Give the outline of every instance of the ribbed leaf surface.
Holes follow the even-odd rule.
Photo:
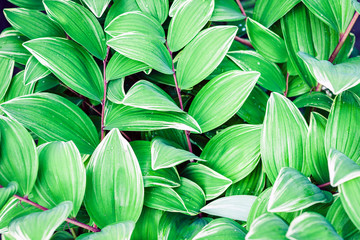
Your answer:
[[[47,76],[51,73],[49,69],[41,64],[34,56],[31,56],[28,60],[26,64],[24,75],[24,84],[29,84],[37,81]]]
[[[143,12],[148,14],[152,16],[158,20],[162,25],[166,19],[167,19],[169,10],[169,1],[167,0],[136,0],[136,2],[138,6]]]

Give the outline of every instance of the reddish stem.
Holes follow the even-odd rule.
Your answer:
[[[322,188],[329,186],[330,186],[330,182],[325,183],[320,185],[317,185],[317,187]]]
[[[285,98],[286,97],[288,93],[289,83],[289,78],[290,74],[288,73],[287,72],[286,83],[286,89],[284,93]]]
[[[246,17],[246,14],[244,9],[240,1],[241,0],[236,0],[237,3],[243,15]]]
[[[110,47],[107,47],[107,53],[105,58],[103,61],[103,76],[104,90],[103,99],[101,103],[102,104],[101,119],[101,139],[102,141],[105,135],[104,117],[105,111],[105,106],[107,94],[107,86],[106,73],[106,69],[109,53]]]
[[[254,48],[250,41],[249,41],[245,39],[243,39],[237,36],[235,36],[235,40],[251,48]]]

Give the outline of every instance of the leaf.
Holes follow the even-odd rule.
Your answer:
[[[235,183],[244,178],[254,170],[260,159],[260,141],[261,125],[234,125],[222,131],[212,138],[206,145],[200,156],[201,159],[205,159],[207,160],[204,164],[215,171],[230,179]]]
[[[24,71],[21,71],[17,73],[12,79],[9,87],[4,98],[3,99],[4,101],[8,101],[14,98],[33,93],[34,91],[35,85],[34,83],[26,85],[24,83]]]
[[[265,58],[270,61],[280,63],[287,61],[288,55],[286,49],[284,40],[278,35],[274,32],[252,19],[248,18],[246,22],[246,26],[247,34],[251,43],[258,52]]]
[[[24,96],[13,99],[0,105],[0,109],[12,118],[14,118],[41,138],[48,142],[53,141],[73,141],[81,153],[87,154],[91,154],[97,145],[98,143],[98,135],[94,125],[86,114],[79,108],[68,100],[55,94],[47,93],[38,93],[36,94]]]
[[[107,225],[120,221],[132,221],[136,222],[140,216],[144,197],[144,187],[140,167],[136,157],[130,145],[122,136],[118,129],[112,129],[106,136],[98,146],[92,156],[87,166],[86,174],[87,178],[87,182],[85,196],[85,205],[88,212],[93,221],[101,228]]]
[[[35,93],[47,91],[55,87],[60,85],[59,82],[59,81],[56,77],[52,75],[49,75],[41,79],[36,83],[34,91]]]
[[[2,209],[6,203],[18,190],[18,184],[15,182],[10,182],[7,186],[7,187],[0,188],[0,209]]]
[[[272,213],[265,213],[259,217],[255,219],[255,220],[251,225],[250,230],[246,236],[245,240],[256,240],[271,239],[284,240],[288,239],[285,236],[289,226],[286,222],[276,215]]]
[[[225,218],[219,218],[214,220],[213,220],[202,229],[192,240],[207,239],[224,239],[241,240],[245,239],[245,236],[247,232],[242,226],[233,220]]]
[[[310,11],[327,24],[340,33],[344,33],[350,22],[353,16],[354,12],[353,5],[352,7],[351,1],[347,0],[330,0],[326,2],[321,1],[303,0],[303,2]]]
[[[162,24],[164,23],[168,16],[169,8],[169,1],[167,0],[136,0],[138,6],[143,12],[148,14],[152,16],[156,19]]]
[[[107,45],[123,55],[134,60],[142,62],[154,69],[165,74],[173,74],[172,65],[172,60],[170,55],[168,51],[161,41],[154,37],[151,37],[147,35],[136,32],[129,32],[127,33],[121,34],[107,41]]]
[[[30,53],[22,46],[23,42],[27,40],[24,36],[18,35],[8,35],[10,36],[6,36],[0,37],[0,55],[11,59],[18,63],[25,65],[27,61],[30,56]]]
[[[25,85],[36,82],[37,81],[47,76],[51,73],[50,70],[41,64],[40,63],[34,56],[31,56],[27,61],[24,73],[24,83]]]
[[[163,212],[159,210],[148,208],[144,206],[141,215],[139,219],[136,223],[135,228],[132,234],[131,239],[138,240],[144,239],[151,240],[157,240],[157,236],[161,217],[163,216]]]
[[[125,96],[125,92],[124,85],[125,78],[121,78],[109,82],[108,84],[107,91],[107,99],[114,103],[121,104]]]
[[[0,83],[1,81],[0,90],[0,101],[3,99],[10,85],[14,67],[14,60],[1,56],[0,57]]]
[[[341,152],[358,164],[360,163],[360,153],[358,149],[360,148],[360,132],[358,131],[360,127],[360,123],[358,120],[360,117],[360,100],[358,96],[351,92],[343,92],[335,98],[334,102],[331,109],[325,131],[325,150],[326,154],[329,154],[331,147]],[[344,134],[346,134],[346,138],[344,138]]]
[[[59,38],[39,38],[24,43],[25,48],[29,50],[42,65],[46,67],[58,78],[73,90],[89,98],[100,102],[103,97],[103,82],[100,70],[95,61],[88,52],[73,41]]]
[[[295,218],[291,223],[287,232],[286,237],[290,239],[321,239],[338,240],[342,239],[336,232],[332,225],[321,215],[317,213],[311,212],[306,212]]]
[[[223,59],[231,45],[238,29],[234,26],[215,26],[202,31],[185,47],[181,54],[177,64],[176,72],[179,88],[184,89],[188,89],[197,84],[209,75],[220,63]]]
[[[83,1],[85,4],[92,12],[97,18],[100,18],[107,8],[111,0],[83,0]]]
[[[41,0],[30,0],[32,1],[26,0],[9,0],[11,3],[16,5],[20,7],[31,9],[43,10],[43,8],[44,8]]]
[[[72,209],[72,204],[69,200],[61,203],[57,206],[52,209],[43,212],[33,213],[16,219],[12,221],[9,226],[9,234],[13,236],[16,239],[22,239],[26,240],[37,239],[50,239],[50,238],[56,229],[67,217]]]
[[[85,192],[86,178],[85,168],[82,161],[80,153],[73,142],[69,142],[57,142],[45,143],[38,147],[39,163],[39,173],[34,187],[33,194],[37,203],[47,208],[51,208],[64,201],[71,201],[73,204],[73,209],[70,214],[70,216],[75,218],[81,206]]]
[[[73,40],[77,42],[83,46],[92,54],[101,60],[105,59],[107,51],[105,40],[105,36],[102,27],[93,14],[81,5],[72,1],[64,0],[45,0],[44,4],[47,14],[59,24]],[[83,1],[86,3],[87,1]]]
[[[58,231],[49,239],[52,240],[73,240],[73,236],[68,232],[64,231]]]
[[[250,124],[262,124],[265,114],[267,102],[269,97],[268,96],[260,87],[256,86],[255,86],[249,96],[244,103],[237,113],[237,115],[243,119],[245,121]]]
[[[104,26],[106,26],[114,19],[118,16],[124,13],[129,12],[137,11],[141,11],[136,2],[136,0],[132,0],[128,1],[119,0],[117,1],[113,1],[115,2],[111,5],[110,9],[106,15]]]
[[[202,164],[196,163],[191,163],[182,171],[181,175],[193,181],[199,185],[204,191],[207,201],[215,198],[219,196],[231,185],[232,181],[208,167]]]
[[[83,237],[82,236],[86,234],[81,235],[77,238],[75,239],[80,240],[110,240],[115,239],[130,240],[133,231],[135,226],[135,222],[131,221],[122,221],[124,222],[119,222],[114,224],[108,225],[99,232],[87,235]]]
[[[360,178],[358,177],[343,183],[339,185],[339,189],[340,197],[342,204],[348,216],[351,220],[353,224],[358,228],[356,229],[360,229],[360,217],[358,213],[358,210],[360,206],[360,201],[359,197],[360,193],[358,187],[360,183]]]
[[[208,214],[232,219],[242,221],[247,221],[247,219],[250,209],[256,198],[256,196],[244,195],[234,195],[220,198],[213,201],[201,209],[200,211]]]
[[[281,72],[280,68],[275,64],[266,60],[266,59],[259,54],[253,51],[232,51],[234,52],[229,52],[227,56],[242,69],[245,71],[257,71],[261,74],[258,81],[259,85],[271,91],[282,93],[285,92],[286,86],[285,79]]]
[[[329,112],[331,108],[333,101],[329,96],[322,92],[313,92],[306,94],[299,97],[294,100],[293,103],[299,108],[309,107],[313,107],[321,109]]]
[[[209,131],[221,125],[231,118],[241,107],[254,87],[260,75],[258,72],[245,72],[234,70],[219,75],[210,81],[198,92],[191,104],[189,110],[189,114],[195,118],[199,124],[203,132]]]
[[[241,12],[239,8],[235,3],[234,1],[230,0],[215,0],[215,7],[212,15],[210,21],[216,22],[217,21],[223,22],[224,21],[239,21],[245,19],[245,17]]]
[[[320,203],[327,203],[332,201],[332,195],[328,192],[322,191],[316,186],[309,181],[308,178],[296,170],[292,168],[284,167],[286,168],[282,168],[273,186],[270,197],[268,205],[268,212],[292,212],[304,209],[315,204]],[[295,188],[291,186],[297,186]]]
[[[261,135],[261,154],[264,170],[269,178],[270,182],[274,182],[281,168],[286,167],[291,167],[300,171],[306,167],[303,160],[305,157],[303,150],[305,146],[308,127],[304,118],[294,104],[287,98],[277,93],[272,93],[267,104],[267,108]]]
[[[57,24],[50,20],[48,16],[43,13],[39,11],[22,8],[8,8],[4,10],[4,14],[9,23],[17,30],[26,36],[31,39],[46,37],[65,37],[65,33]]]
[[[290,75],[288,83],[288,91],[287,96],[288,98],[297,96],[308,93],[312,90],[311,89],[307,83],[298,76],[292,77]]]
[[[156,170],[164,168],[168,168],[173,167],[179,164],[188,160],[192,160],[205,161],[192,153],[188,151],[181,149],[181,146],[180,146],[174,142],[159,137],[155,137],[151,142],[151,166],[153,170]]]
[[[123,131],[146,131],[164,129],[173,128],[181,130],[186,130],[196,132],[201,132],[200,128],[196,121],[189,115],[187,113],[167,112],[156,111],[137,108],[126,106],[121,104],[117,105],[113,104],[109,104],[105,113],[105,129],[108,130],[114,128],[118,128]]]
[[[269,27],[274,23],[281,18],[290,10],[301,1],[299,0],[284,0],[286,1],[278,0],[271,1],[263,0],[259,0],[258,2],[257,0],[254,9],[254,14],[253,18],[258,22],[265,26],[265,27]]]
[[[174,52],[178,51],[188,44],[206,24],[209,20],[211,16],[214,9],[214,0],[205,0],[201,1],[195,0],[188,0],[183,3],[178,9],[175,13],[170,22],[167,36],[167,40],[170,51]]]

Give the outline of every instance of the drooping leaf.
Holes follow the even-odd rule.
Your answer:
[[[85,4],[92,12],[97,18],[100,18],[105,11],[109,4],[111,0],[83,0],[83,1]]]
[[[10,85],[12,77],[14,66],[14,60],[4,57],[0,56],[0,83],[1,81],[0,90],[0,101],[3,99]]]
[[[0,109],[7,113],[6,114],[15,119],[31,130],[37,135],[46,141],[68,141],[72,140],[78,148],[81,153],[91,154],[97,145],[98,143],[98,135],[94,125],[86,114],[79,108],[67,99],[51,93],[36,93],[36,94],[19,97],[11,100],[0,105]]]
[[[184,48],[178,61],[176,71],[179,88],[183,89],[187,89],[192,87],[208,76],[220,63],[223,59],[231,45],[236,34],[237,28],[233,26],[215,26],[202,31]]]
[[[37,81],[47,76],[51,73],[49,69],[44,66],[33,56],[31,56],[27,61],[24,73],[24,84],[26,85]]]
[[[24,43],[24,45],[35,57],[42,65],[46,67],[58,78],[72,89],[85,96],[100,102],[103,97],[103,82],[100,70],[95,61],[85,49],[72,41],[60,38],[38,38]]]
[[[18,191],[18,184],[15,182],[11,182],[5,187],[4,185],[3,188],[0,188],[0,209],[2,209],[7,201]]]
[[[239,8],[234,1],[230,0],[215,0],[215,7],[212,15],[210,21],[216,22],[217,21],[223,22],[224,21],[239,21],[245,19],[245,17],[241,12]]]
[[[18,63],[25,65],[27,61],[31,54],[24,48],[22,44],[28,39],[22,35],[15,34],[17,35],[11,35],[0,37],[0,55],[11,59]]]
[[[262,124],[263,122],[266,110],[267,100],[268,102],[269,97],[260,87],[256,86],[255,86],[247,99],[237,113],[237,115],[250,124]]]
[[[118,129],[114,129],[109,132],[96,149],[88,163],[86,172],[87,180],[85,196],[85,206],[91,218],[93,219],[97,226],[101,227],[120,221],[132,221],[136,222],[140,216],[144,198],[144,187],[140,167],[136,157],[130,145],[122,136]]]
[[[285,236],[287,232],[289,226],[288,225],[285,221],[276,215],[272,213],[265,213],[253,221],[250,227],[250,229],[245,239],[248,240],[264,240],[268,239],[269,240],[273,239],[282,240],[286,240],[287,238]]]
[[[277,93],[272,93],[268,102],[261,137],[261,153],[264,170],[272,183],[274,182],[281,168],[286,167],[292,167],[300,171],[305,168],[304,161],[305,156],[303,150],[305,146],[308,127],[304,118],[294,104],[287,98]]]
[[[133,231],[135,226],[135,222],[131,221],[124,221],[116,223],[109,225],[108,225],[101,230],[101,232],[99,232],[87,235],[84,234],[79,236],[79,237],[75,239],[80,240],[111,240],[115,239],[130,240]]]
[[[317,108],[322,109],[329,112],[331,108],[333,101],[329,96],[322,92],[310,92],[312,93],[305,94],[295,99],[293,102],[298,108],[309,107],[313,107]]]
[[[162,24],[164,23],[168,16],[169,8],[169,1],[167,0],[136,0],[138,6],[143,12],[148,14],[152,16],[156,19]]]
[[[260,159],[260,143],[261,125],[234,125],[222,131],[214,137],[208,142],[200,156],[201,159],[207,160],[204,164],[217,172],[230,179],[235,183],[244,178],[251,173],[258,163]]]
[[[163,215],[163,211],[161,211],[156,209],[148,208],[144,206],[141,215],[139,219],[136,223],[135,228],[131,236],[131,240],[140,240],[144,239],[151,240],[157,240],[158,230],[159,229],[160,229],[159,223],[160,225],[160,220]]]

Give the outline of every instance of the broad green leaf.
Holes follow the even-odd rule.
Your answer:
[[[114,128],[118,128],[123,131],[146,131],[164,129],[173,128],[181,130],[186,130],[194,132],[202,132],[198,124],[191,116],[186,113],[169,112],[165,112],[142,109],[123,105],[121,104],[117,105],[113,104],[109,104],[105,113],[105,125],[107,130]]]
[[[360,100],[358,96],[351,92],[344,92],[336,97],[332,106],[328,119],[325,132],[325,150],[326,154],[329,154],[331,147],[341,152],[358,164],[360,163],[360,150],[359,152],[360,144],[360,132],[358,131],[360,128],[360,122],[357,120],[360,119]]]
[[[252,51],[232,51],[234,52],[229,52],[227,56],[242,69],[245,71],[256,71],[261,74],[257,83],[261,86],[271,91],[281,93],[285,92],[286,86],[285,78],[281,72],[280,68],[275,64],[267,60],[261,55],[256,52]]]
[[[231,185],[232,181],[208,167],[202,164],[196,163],[191,163],[182,171],[181,175],[193,181],[199,185],[203,189],[206,196],[206,201],[211,200],[219,196]]]
[[[41,0],[9,0],[9,2],[11,2],[13,4],[23,8],[34,9],[39,10],[43,10],[44,8],[43,4]]]
[[[156,70],[165,74],[173,74],[172,65],[172,60],[170,54],[162,42],[158,40],[158,38],[140,33],[136,32],[129,32],[127,33],[121,34],[107,41],[108,46],[109,46],[121,54],[125,56],[134,60],[142,62],[148,65]]]
[[[358,177],[343,183],[339,185],[340,198],[343,206],[348,216],[351,220],[353,224],[357,227],[358,231],[360,228],[360,217],[358,213],[358,209],[360,208],[360,192],[359,190],[360,178]]]
[[[80,240],[110,240],[117,239],[126,240],[130,240],[133,231],[135,226],[135,222],[131,221],[122,221],[124,222],[113,223],[115,224],[108,225],[102,229],[101,228],[101,232],[99,232],[87,235],[84,234],[79,236],[79,237],[75,239]]]
[[[174,142],[159,137],[155,137],[151,142],[151,166],[153,170],[156,170],[164,168],[168,168],[173,167],[179,164],[188,160],[192,160],[205,161],[188,151],[182,149],[179,145]]]
[[[85,4],[92,12],[97,18],[100,18],[105,11],[109,4],[111,0],[83,0],[83,1]]]
[[[321,1],[305,0],[301,0],[311,12],[338,32],[340,33],[344,33],[350,22],[352,18],[354,13],[354,9],[351,3],[351,0],[337,0]]]
[[[114,103],[119,104],[121,104],[125,96],[125,92],[124,85],[125,78],[121,78],[109,82],[108,84],[107,91],[107,99]]]
[[[289,78],[288,87],[288,91],[287,96],[288,98],[302,95],[303,94],[309,93],[311,90],[311,88],[309,86],[301,77],[297,76],[294,77],[290,76]]]
[[[321,184],[329,182],[329,178],[328,163],[327,155],[325,152],[324,140],[325,134],[325,130],[327,119],[318,113],[312,111],[310,118],[310,122],[309,131],[307,135],[306,147],[305,152],[306,158],[306,162],[309,167],[311,175],[315,179],[316,183]]]
[[[158,186],[169,187],[180,187],[180,177],[175,167],[171,168],[167,168],[156,170],[152,170],[151,165],[151,141],[131,141],[130,144],[134,151],[138,160],[141,170],[144,182],[144,187],[154,187]]]
[[[206,80],[210,80],[225,72],[233,70],[240,70],[242,69],[231,60],[227,57],[224,57],[222,61],[217,67],[210,75],[206,77]]]
[[[136,222],[140,216],[144,198],[144,187],[140,167],[135,154],[130,145],[122,136],[118,129],[112,129],[106,136],[98,146],[92,156],[87,166],[86,174],[87,178],[85,197],[85,205],[88,212],[93,221],[101,228],[107,225],[121,221],[132,221]]]
[[[169,8],[169,0],[136,0],[138,6],[143,12],[148,14],[152,16],[156,19],[162,24],[164,23],[168,16]]]
[[[170,86],[175,87],[175,84],[173,75],[168,75],[158,72],[155,70],[154,70],[148,75],[147,75],[144,73],[140,75],[145,79],[149,80],[156,83],[164,84]]]
[[[35,86],[34,93],[43,92],[51,89],[55,87],[60,85],[59,81],[56,77],[52,75],[49,75],[38,81],[37,82]]]
[[[10,222],[9,229],[9,234],[16,239],[30,240],[37,239],[50,239],[50,238],[56,229],[67,217],[71,211],[73,206],[70,201],[66,201],[61,203],[57,206],[49,210],[43,212],[33,213],[16,219]]]
[[[12,79],[10,85],[3,99],[4,101],[8,101],[14,98],[22,96],[33,93],[34,92],[35,84],[36,83],[32,83],[27,85],[24,84],[24,71],[19,71]]]
[[[352,179],[360,177],[360,166],[357,164],[352,160],[342,153],[335,149],[331,148],[328,157],[329,172],[330,178],[330,182],[332,186],[336,187],[341,184],[348,181],[352,180]]]
[[[169,15],[170,17],[174,17],[175,13],[181,8],[183,4],[187,2],[187,0],[174,0],[170,7],[169,11]]]
[[[92,56],[82,47],[70,40],[59,38],[39,38],[24,43],[24,45],[35,57],[41,64],[49,69],[60,80],[72,89],[89,98],[100,102],[103,97],[103,82],[100,70]]]
[[[251,43],[258,52],[265,58],[273,62],[281,63],[286,62],[288,57],[286,49],[284,40],[278,35],[274,32],[252,19],[248,18],[246,22],[246,26],[247,34]]]
[[[115,0],[113,4],[111,5],[110,9],[106,15],[104,26],[106,26],[114,19],[118,16],[124,13],[129,12],[137,11],[141,11],[136,2],[136,0]]]
[[[298,171],[292,168],[284,167],[286,168],[282,168],[273,186],[268,205],[268,212],[292,212],[304,209],[315,204],[320,203],[327,203],[332,201],[332,195],[328,192],[322,191],[315,185],[310,182],[309,179],[302,174]]]
[[[239,21],[245,19],[245,17],[241,12],[239,8],[234,1],[230,0],[215,0],[215,7],[212,15],[210,21],[215,21],[213,22],[220,21],[220,22],[227,21]]]
[[[11,182],[5,187],[4,185],[1,189],[0,187],[0,209],[2,209],[7,201],[18,191],[18,184],[15,182]]]
[[[303,149],[305,146],[308,127],[304,118],[294,104],[287,98],[277,93],[272,93],[267,104],[267,108],[261,135],[261,154],[264,170],[269,178],[270,182],[274,182],[281,168],[286,167],[291,167],[300,171],[306,167],[304,159],[305,155]]]
[[[21,35],[15,34],[17,35],[12,35],[0,37],[0,56],[3,56],[11,59],[20,64],[25,65],[27,61],[31,54],[24,48],[22,44],[27,40],[27,38]]]
[[[265,26],[265,27],[269,27],[274,23],[281,18],[290,10],[302,0],[274,0],[270,1],[266,0],[258,0],[255,5],[254,10],[253,18],[258,22]]]
[[[134,240],[140,240],[144,239],[151,240],[157,240],[157,236],[159,227],[160,220],[163,215],[163,211],[158,210],[154,209],[148,208],[144,206],[141,215],[139,219],[136,223],[135,228],[132,234],[131,239]]]
[[[0,83],[1,81],[0,88],[0,101],[3,99],[10,85],[13,73],[14,66],[15,64],[14,60],[1,56],[0,57]]]
[[[198,240],[225,239],[240,240],[244,240],[247,232],[245,228],[244,228],[239,224],[233,220],[225,218],[219,218],[212,221],[204,227],[202,229],[192,240]]]
[[[73,240],[74,238],[69,232],[63,231],[58,231],[49,239],[52,240]]]
[[[0,116],[0,134],[1,138],[0,145],[0,185],[6,186],[13,181],[17,182],[18,186],[18,192],[21,196],[28,195],[34,186],[38,170],[38,164],[39,166],[35,144],[31,136],[23,126],[16,121],[2,116]]]
[[[248,123],[253,124],[262,124],[264,119],[266,108],[267,102],[269,98],[269,97],[260,87],[256,86],[255,86],[247,99],[237,113],[238,116]]]
[[[221,125],[231,118],[241,107],[251,92],[260,76],[259,72],[245,72],[234,70],[219,75],[207,83],[197,94],[191,104],[189,110],[189,114],[195,118],[200,126],[203,132],[209,131]]]
[[[167,40],[169,47],[169,49],[173,52],[179,51],[181,49],[191,41],[197,34],[206,24],[209,20],[211,16],[214,9],[214,0],[187,0],[181,5],[172,18],[170,22],[167,36]]]
[[[223,217],[241,221],[247,221],[248,216],[250,209],[252,205],[256,199],[256,196],[246,195],[234,195],[232,196],[222,197],[211,202],[201,209],[201,212],[216,216]]]
[[[315,239],[340,240],[342,239],[336,232],[332,225],[327,221],[325,217],[317,213],[311,212],[306,212],[295,218],[291,223],[287,232],[286,237],[290,239],[302,240]]]
[[[47,76],[51,73],[49,69],[44,66],[33,56],[31,56],[28,60],[26,64],[24,75],[24,84],[26,84],[26,85],[37,81]]]
[[[38,147],[39,163],[39,173],[34,186],[33,192],[32,192],[37,203],[47,208],[51,208],[64,201],[71,201],[73,204],[73,209],[70,214],[70,216],[75,218],[81,206],[85,192],[86,178],[85,168],[81,158],[80,153],[73,142],[69,142],[56,142],[46,143]]]
[[[81,5],[72,1],[66,0],[44,0],[44,4],[47,14],[59,24],[73,40],[77,42],[83,46],[92,54],[98,58],[102,60],[106,58],[107,51],[104,32],[100,24],[96,18],[91,12]]]
[[[293,103],[299,108],[309,107],[313,107],[321,109],[329,112],[331,108],[333,101],[329,96],[322,92],[313,92],[306,94],[299,97],[294,100]]]
[[[230,179],[235,183],[244,178],[254,170],[260,159],[260,143],[261,125],[247,125],[234,125],[222,131],[215,136],[208,142],[200,156],[201,159],[207,160],[204,164],[217,172]]]
[[[248,240],[271,240],[275,239],[280,240],[284,240],[288,239],[285,236],[287,232],[289,226],[288,225],[285,221],[276,215],[272,213],[266,213],[255,219],[255,221],[251,223],[250,229],[245,239]]]
[[[0,105],[0,109],[4,111],[8,115],[18,121],[37,135],[46,141],[73,141],[81,153],[87,154],[91,154],[97,145],[98,143],[98,134],[94,125],[86,114],[79,108],[67,99],[51,93],[36,93],[38,94],[29,95],[13,99]]]
[[[190,88],[197,84],[209,75],[221,63],[232,43],[237,31],[237,27],[233,26],[215,26],[202,31],[186,46],[182,52],[178,61],[176,71],[179,88],[184,89]]]

